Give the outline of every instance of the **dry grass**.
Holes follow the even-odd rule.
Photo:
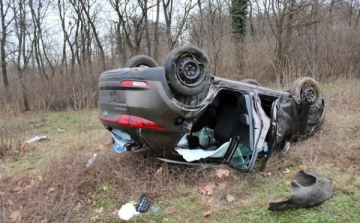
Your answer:
[[[5,120],[2,120],[0,116],[0,159],[7,155],[10,155],[11,151],[12,151],[16,148],[19,148],[24,138],[24,128],[23,123],[21,120],[17,120],[9,122],[5,122]]]
[[[306,219],[321,219],[325,222],[335,215],[342,221],[351,222],[351,217],[359,207],[354,203],[358,198],[354,195],[360,191],[360,181],[355,175],[359,168],[360,154],[360,102],[356,99],[360,92],[359,80],[354,80],[350,83],[340,81],[335,84],[328,84],[323,88],[327,99],[327,110],[326,123],[322,130],[309,139],[292,145],[288,154],[279,154],[268,163],[266,174],[255,171],[251,173],[241,173],[224,166],[202,169],[164,163],[152,158],[145,158],[129,153],[115,154],[107,145],[109,136],[96,119],[96,112],[72,113],[53,113],[29,117],[25,126],[36,126],[31,130],[27,130],[25,136],[38,135],[43,133],[51,136],[49,141],[40,142],[23,153],[5,159],[2,164],[0,196],[3,213],[0,217],[3,222],[9,221],[9,216],[17,210],[21,213],[21,222],[90,222],[98,217],[98,222],[118,222],[118,218],[112,213],[131,200],[136,201],[142,193],[148,193],[153,205],[159,206],[160,212],[144,214],[134,218],[135,222],[243,222],[286,222],[290,217],[295,222],[300,222],[300,216],[306,223]],[[335,187],[334,197],[328,202],[314,209],[278,213],[266,212],[268,202],[286,199],[289,195],[289,186],[285,183],[293,178],[300,165],[305,165],[333,179]],[[202,194],[198,190],[210,183],[216,184],[212,196]],[[219,178],[216,174],[216,169],[226,169],[230,171],[229,177]],[[98,156],[93,166],[86,168],[87,161],[95,151]],[[235,197],[234,202],[228,202],[227,194]],[[209,210],[212,214],[205,219],[202,214]],[[59,133],[57,127],[67,130]],[[290,173],[284,173],[285,168],[290,169]],[[343,211],[351,212],[342,216]],[[38,123],[47,123],[37,127]],[[104,211],[99,211],[102,206]]]

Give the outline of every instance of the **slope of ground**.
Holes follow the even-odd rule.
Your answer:
[[[120,222],[115,213],[122,205],[130,201],[137,201],[141,194],[146,193],[151,199],[151,203],[157,207],[159,211],[142,214],[133,218],[131,222],[304,222],[357,222],[360,217],[360,180],[358,176],[360,165],[360,102],[357,97],[360,93],[360,82],[355,80],[351,82],[338,81],[337,83],[324,85],[322,90],[327,100],[327,111],[326,122],[322,130],[308,140],[292,145],[288,154],[280,154],[269,161],[266,172],[261,173],[257,170],[251,173],[241,173],[224,166],[202,169],[163,163],[152,158],[145,159],[130,153],[115,154],[109,143],[110,136],[97,119],[97,111],[38,114],[27,114],[21,117],[0,121],[6,125],[18,126],[19,135],[26,140],[38,135],[48,135],[50,140],[33,143],[24,148],[15,151],[0,162],[0,188],[1,222]],[[308,209],[294,209],[281,212],[271,212],[267,210],[268,202],[288,199],[290,195],[289,181],[294,177],[298,170],[305,166],[333,179],[334,185],[334,196],[328,201],[317,207]],[[86,168],[87,162],[95,153],[99,154],[92,167]],[[229,175],[219,176],[221,172]]]

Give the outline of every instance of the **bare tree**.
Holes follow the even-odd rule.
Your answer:
[[[191,32],[192,37],[193,35],[193,40],[195,40],[197,47],[198,45],[201,49],[204,45],[204,41],[206,34],[206,30],[204,23],[205,23],[205,19],[203,6],[204,2],[200,0],[197,1],[198,10],[198,14],[195,15],[190,19],[194,22],[190,23],[192,29]],[[198,20],[195,19],[198,18]]]
[[[188,18],[192,9],[196,6],[195,5],[192,0],[184,1],[182,6],[180,2],[172,0],[162,0],[164,13],[164,17],[166,26],[166,31],[168,43],[168,50],[171,51],[178,42],[180,37],[184,32],[186,30],[186,26],[185,25]],[[177,6],[176,11],[175,9],[175,5]],[[173,25],[173,22],[175,22],[175,25]]]
[[[152,55],[151,43],[150,38],[148,15],[148,10],[151,8],[148,8],[148,0],[143,0],[145,1],[141,2],[140,6],[144,14],[145,26],[145,34],[147,45],[147,53],[149,56]]]
[[[90,26],[92,30],[92,34],[93,34],[98,48],[100,52],[100,55],[102,63],[102,70],[104,70],[106,69],[105,62],[105,55],[101,40],[100,39],[99,34],[95,25],[95,21],[97,16],[97,13],[101,10],[98,6],[97,8],[95,2],[91,2],[91,0],[79,0],[82,6],[82,10],[84,13],[87,19],[87,22]],[[88,35],[88,41],[90,36]],[[92,14],[89,13],[92,12]],[[88,33],[89,35],[89,32],[87,32]],[[87,46],[90,47],[89,45]],[[88,49],[89,52],[89,48]]]
[[[154,28],[154,52],[153,56],[155,60],[155,61],[159,61],[159,28],[160,10],[160,6],[161,0],[157,0],[156,5],[156,18]]]
[[[220,0],[207,0],[205,1],[198,1],[197,4],[198,8],[198,12],[192,16],[191,21],[187,24],[189,28],[189,38],[191,43],[194,43],[200,47],[206,49],[210,58],[212,62],[214,75],[218,74],[219,67],[221,67],[222,60],[221,56],[223,41],[224,36],[229,35],[231,31],[229,26],[225,24],[229,24],[229,18],[225,12],[228,8],[224,2]]]
[[[33,56],[35,58],[39,72],[47,81],[54,76],[55,72],[55,66],[51,60],[48,53],[49,47],[50,46],[45,43],[44,39],[46,35],[43,31],[43,22],[51,2],[46,1],[38,0],[35,4],[33,0],[29,0],[29,5],[32,19],[34,27],[33,35],[33,39],[34,47],[33,45],[34,52]],[[49,67],[51,71],[50,76],[46,72]]]
[[[109,0],[112,7],[115,11],[117,15],[117,21],[118,28],[117,30],[119,34],[117,37],[123,36],[127,46],[130,50],[132,55],[140,54],[141,50],[141,45],[143,40],[144,30],[145,16],[144,12],[140,6],[141,5],[146,8],[140,0],[137,1],[137,4],[132,4],[131,0]]]
[[[33,51],[33,41],[30,36],[31,36],[31,29],[30,31],[31,24],[27,18],[28,12],[26,9],[26,0],[19,0],[17,1],[13,1],[14,24],[15,35],[16,37],[16,42],[15,65],[17,74],[21,89],[23,102],[24,107],[25,111],[29,111],[30,109],[26,88],[24,81],[24,77],[25,71],[28,67]]]
[[[1,62],[2,76],[4,87],[7,89],[9,86],[7,70],[6,54],[6,50],[5,48],[7,43],[7,39],[9,32],[8,28],[14,18],[15,17],[8,18],[8,14],[10,9],[10,7],[12,4],[12,0],[8,1],[0,1],[1,25],[2,30],[0,43],[1,50],[0,48],[1,54]]]
[[[255,29],[253,19],[253,5],[252,1],[249,0],[249,18],[248,18],[250,26],[250,32],[251,36],[254,36],[255,32]]]
[[[64,41],[63,46],[63,54],[62,63],[65,64],[65,68],[67,73],[67,62],[66,45],[69,45],[70,50],[71,54],[70,65],[70,75],[74,77],[75,70],[76,58],[77,48],[77,44],[79,37],[80,21],[81,20],[76,17],[71,20],[68,22],[69,30],[67,28],[66,20],[67,16],[66,12],[68,8],[65,1],[63,0],[58,0],[58,4],[59,16],[60,18]]]
[[[291,46],[292,35],[295,30],[301,27],[308,27],[313,25],[320,21],[314,21],[312,14],[307,12],[316,12],[315,8],[311,9],[313,7],[315,7],[314,4],[318,6],[320,3],[317,1],[311,1],[305,0],[300,2],[296,2],[296,0],[288,0],[284,1],[276,0],[263,0],[263,7],[272,33],[276,40],[275,55],[276,55],[274,63],[275,65],[278,81],[280,84],[284,84],[286,81],[288,70],[289,60],[288,60],[292,51]]]
[[[90,28],[86,27],[88,25],[85,20],[83,12],[83,6],[81,2],[76,0],[68,0],[71,4],[74,11],[72,14],[72,20],[75,21],[76,25],[74,44],[75,54],[75,58],[80,71],[80,73],[82,76],[85,74],[84,69],[84,63],[83,63],[87,58],[86,49],[88,44],[92,42],[86,37],[90,35],[87,33],[89,29]]]

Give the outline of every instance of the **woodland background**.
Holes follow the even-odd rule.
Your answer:
[[[74,110],[96,107],[98,94],[97,87],[99,75],[106,70],[120,67],[131,57],[138,54],[151,55],[161,66],[169,51],[182,45],[193,45],[202,49],[210,58],[214,75],[237,79],[250,78],[257,79],[261,84],[282,87],[287,86],[300,76],[310,76],[321,82],[330,82],[340,78],[360,77],[360,1],[356,0],[186,0],[179,1],[165,0],[2,0],[0,13],[1,25],[1,60],[0,113],[19,113],[25,111]]]

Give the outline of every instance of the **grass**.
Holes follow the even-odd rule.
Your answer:
[[[38,135],[48,135],[50,140],[28,145],[25,151],[19,151],[17,147],[12,148],[12,152],[0,162],[0,188],[1,222],[11,222],[9,217],[17,210],[21,213],[21,222],[119,222],[116,212],[124,204],[130,201],[137,201],[143,192],[149,195],[153,206],[159,208],[157,212],[143,213],[131,219],[131,222],[297,222],[357,222],[360,217],[360,179],[358,175],[360,164],[360,103],[356,96],[360,94],[360,81],[354,80],[350,82],[341,81],[323,86],[323,92],[327,99],[327,111],[326,122],[322,130],[309,139],[292,145],[288,154],[280,154],[269,161],[265,174],[257,171],[249,173],[241,173],[224,166],[202,169],[164,163],[151,158],[145,158],[129,153],[115,154],[108,144],[110,136],[97,119],[97,110],[74,112],[53,112],[45,114],[27,114],[21,117],[14,117],[2,121],[2,127],[14,122],[19,123],[19,133],[24,141]],[[288,199],[290,195],[290,187],[287,183],[296,175],[300,165],[304,165],[324,175],[332,178],[334,182],[334,196],[318,207],[306,209],[295,209],[279,212],[271,212],[267,210],[268,202]],[[212,195],[202,194],[200,189],[212,183],[216,185]],[[219,178],[216,174],[216,169],[227,169],[230,173],[228,177]],[[93,166],[85,168],[87,161],[96,152],[98,156]],[[234,196],[234,201],[228,202],[228,195]],[[283,172],[287,168],[289,173]]]

